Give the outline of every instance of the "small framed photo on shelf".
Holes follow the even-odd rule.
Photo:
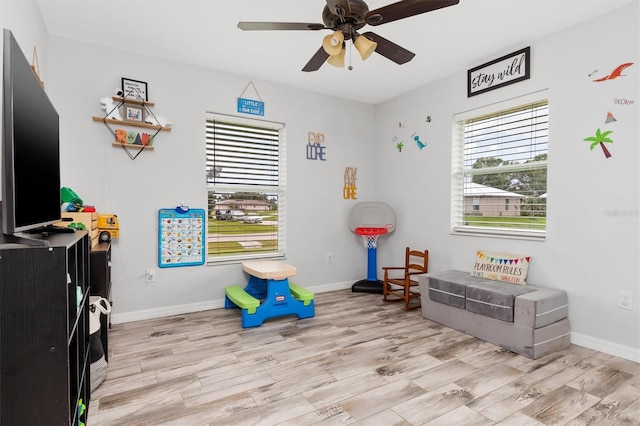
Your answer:
[[[138,100],[143,101],[148,101],[148,92],[147,83],[145,82],[122,77],[122,90],[124,98],[129,98]]]
[[[144,111],[142,107],[136,105],[124,104],[124,116],[125,120],[130,121],[143,123],[144,119]]]

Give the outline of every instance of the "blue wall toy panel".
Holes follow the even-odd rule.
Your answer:
[[[206,237],[205,232],[206,218],[204,209],[190,209],[186,211],[179,211],[175,209],[160,209],[158,217],[159,227],[158,235],[159,241],[158,262],[160,267],[171,267],[201,265],[205,263],[206,249]]]

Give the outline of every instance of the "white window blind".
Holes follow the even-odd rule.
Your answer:
[[[207,169],[214,172],[208,174],[208,182],[217,185],[253,185],[277,187],[279,182],[279,129],[224,121],[213,119],[207,121]]]
[[[248,120],[211,114],[206,120],[206,161],[209,217],[208,236],[209,261],[214,262],[265,257],[284,257],[285,205],[284,154],[284,125],[258,120]]]
[[[535,99],[519,99],[455,116],[452,193],[452,232],[543,238],[546,231],[548,135],[549,113],[548,101],[538,93]]]

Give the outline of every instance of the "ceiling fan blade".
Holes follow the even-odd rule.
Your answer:
[[[365,16],[365,21],[370,25],[375,26],[417,15],[421,14],[442,8],[458,4],[460,0],[402,0],[397,2],[368,12]]]
[[[411,60],[415,55],[414,53],[372,32],[366,32],[361,35],[377,43],[376,52],[385,57],[398,64],[403,64]]]
[[[317,71],[324,63],[329,57],[329,53],[328,55],[322,46],[319,49],[304,67],[302,71],[308,72]]]
[[[243,21],[237,23],[239,29],[251,31],[258,30],[316,30],[327,29],[323,24],[315,23],[305,23],[283,22],[241,22]]]

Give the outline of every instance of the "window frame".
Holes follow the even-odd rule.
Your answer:
[[[498,173],[502,173],[506,171],[519,171],[544,169],[548,171],[548,150],[549,142],[550,105],[548,89],[536,92],[455,114],[453,118],[451,199],[450,210],[451,214],[450,233],[454,235],[460,235],[507,238],[527,239],[541,241],[546,240],[547,226],[548,200],[545,196],[545,220],[544,229],[525,229],[516,227],[498,226],[475,226],[468,224],[465,220],[465,184],[475,175]],[[543,153],[547,154],[546,160],[477,169],[465,168],[465,122],[487,116],[498,114],[529,105],[533,105],[546,101],[547,119],[546,138],[546,148]],[[523,205],[521,201],[516,207],[516,203],[509,203],[510,211],[521,211]],[[544,186],[548,185],[548,176]],[[535,198],[543,198],[539,195]],[[473,204],[474,210],[477,205]]]
[[[212,112],[207,111],[205,119],[205,165],[207,197],[207,246],[206,264],[213,265],[239,263],[249,260],[284,259],[286,251],[286,127],[284,123]],[[247,252],[239,254],[214,256],[209,255],[209,235],[210,221],[215,220],[211,215],[215,210],[214,205],[209,205],[210,193],[245,192],[267,194],[275,194],[277,198],[277,230],[274,234],[277,238],[277,247],[275,251],[261,252]],[[211,170],[209,153],[210,149],[210,140],[207,128],[208,123],[213,120],[243,126],[262,127],[278,131],[278,147],[277,184],[273,185],[238,183],[209,183]]]

